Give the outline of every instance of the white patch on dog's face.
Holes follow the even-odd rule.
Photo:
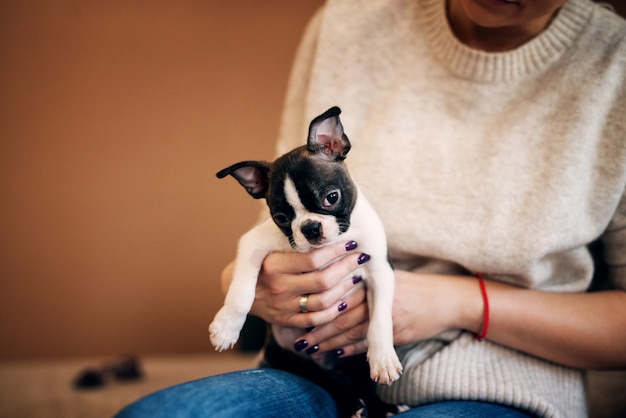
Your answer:
[[[294,242],[297,250],[303,252],[330,244],[336,240],[340,234],[339,227],[337,220],[334,216],[310,212],[302,203],[300,199],[294,183],[290,177],[286,175],[284,187],[284,191],[287,202],[294,210],[295,216],[291,223]],[[321,238],[315,242],[311,242],[307,239],[302,230],[303,226],[311,222],[319,222],[321,225]]]

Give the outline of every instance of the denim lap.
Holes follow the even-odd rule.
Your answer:
[[[324,390],[307,380],[283,371],[271,369],[251,369],[213,376],[185,383],[161,390],[145,397],[123,409],[115,418],[136,418],[141,417],[160,418],[195,417],[229,418],[251,416],[258,418],[286,417],[317,418],[331,418],[336,416],[334,401]]]
[[[204,417],[219,418],[238,418],[248,416],[259,418],[289,417],[294,418],[330,418],[337,417],[335,403],[331,396],[318,386],[307,380],[283,371],[263,368],[238,371],[204,378],[170,387],[151,394],[124,408],[115,418],[137,418],[141,417],[162,418],[200,418]],[[418,407],[397,415],[398,418],[428,418],[432,417],[477,418],[491,417],[522,418],[532,416],[513,409],[498,405],[481,402],[463,401],[445,401]]]

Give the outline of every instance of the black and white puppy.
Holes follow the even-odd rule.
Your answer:
[[[235,164],[217,173],[219,179],[232,174],[253,198],[265,198],[270,211],[271,217],[244,234],[240,239],[232,280],[223,305],[209,327],[211,343],[220,351],[234,347],[254,299],[257,278],[264,258],[272,251],[292,251],[305,252],[343,240],[357,242],[361,251],[371,256],[370,261],[362,265],[359,272],[366,285],[370,319],[367,337],[368,346],[367,359],[372,380],[381,384],[390,384],[399,378],[402,368],[393,346],[392,309],[394,290],[394,273],[388,261],[386,236],[380,219],[350,176],[343,161],[351,147],[339,118],[341,110],[333,106],[310,123],[307,144],[291,151],[270,163],[258,161],[246,161]],[[302,330],[273,327],[274,346],[290,347]]]

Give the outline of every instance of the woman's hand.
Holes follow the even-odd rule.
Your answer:
[[[264,261],[257,283],[255,299],[250,313],[260,317],[269,323],[285,327],[308,328],[328,323],[345,311],[347,307],[358,302],[358,298],[350,293],[358,282],[353,276],[354,271],[369,258],[356,250],[357,246],[354,242],[345,242],[314,250],[307,253],[297,253],[293,252],[269,254]],[[303,295],[308,295],[307,312],[300,312],[300,300]]]
[[[394,344],[402,345],[430,338],[450,329],[467,329],[478,332],[482,324],[482,299],[478,282],[469,276],[432,275],[416,274],[404,271],[396,271],[395,293],[393,309],[394,335]],[[353,293],[355,304],[350,304],[345,311],[330,322],[311,330],[296,340],[307,340],[306,347],[316,347],[315,353],[334,351],[338,355],[347,356],[366,352],[368,347],[366,338],[369,323],[368,308],[364,287],[360,286]]]

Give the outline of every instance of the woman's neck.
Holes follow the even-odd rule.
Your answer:
[[[556,13],[556,11],[547,15],[524,21],[511,23],[503,21],[501,25],[493,24],[491,26],[481,25],[474,21],[470,17],[459,0],[447,0],[447,17],[451,28],[456,37],[464,44],[471,48],[488,52],[502,52],[514,50],[532,39],[543,31],[549,24]]]

